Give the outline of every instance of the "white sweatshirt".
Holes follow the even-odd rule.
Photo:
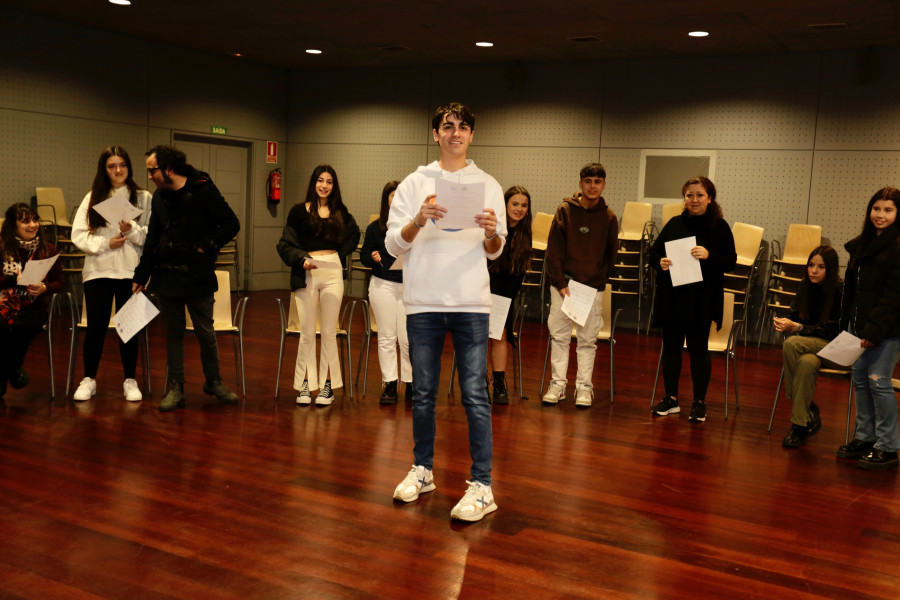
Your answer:
[[[145,190],[138,190],[137,195],[137,207],[145,211],[135,220],[131,220],[131,229],[127,232],[125,244],[118,249],[110,249],[109,240],[119,234],[119,224],[109,224],[91,233],[87,219],[87,215],[91,192],[85,196],[74,218],[72,230],[72,240],[75,246],[86,254],[82,276],[84,282],[99,278],[122,279],[130,279],[140,259],[147,232],[151,206],[151,194]]]
[[[407,314],[438,312],[490,313],[491,303],[489,278],[486,259],[499,257],[505,244],[506,230],[506,212],[502,189],[495,179],[478,168],[472,160],[467,160],[467,166],[454,172],[444,171],[437,161],[419,168],[403,180],[396,191],[390,210],[385,245],[388,252],[394,256],[405,255],[403,259],[404,303]],[[463,183],[485,182],[485,208],[493,208],[497,217],[497,231],[501,238],[500,249],[489,255],[484,249],[485,232],[481,227],[452,231],[438,229],[432,221],[427,222],[412,243],[406,242],[401,235],[401,229],[412,221],[427,196],[435,192],[435,181],[440,178]],[[441,204],[439,197],[434,202]]]

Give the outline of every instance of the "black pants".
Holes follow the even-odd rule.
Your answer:
[[[11,375],[22,366],[29,346],[42,329],[49,316],[41,309],[33,305],[26,308],[19,313],[11,324],[5,321],[0,321],[0,379],[4,388]]]
[[[708,343],[711,321],[704,320],[689,322],[682,321],[664,323],[662,327],[663,350],[662,367],[666,395],[674,398],[678,398],[678,388],[681,371],[683,346],[686,339],[690,360],[690,364],[693,386],[693,400],[704,401],[711,374],[711,361],[708,350]]]
[[[132,296],[132,279],[115,279],[101,278],[90,280],[84,283],[85,309],[87,320],[87,329],[84,340],[83,351],[85,377],[96,378],[110,321],[112,303],[114,298],[117,312]],[[139,347],[138,336],[133,337],[125,344],[116,336],[119,342],[120,353],[125,379],[134,379],[136,375],[136,366]]]

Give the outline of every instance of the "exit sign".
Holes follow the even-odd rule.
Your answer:
[[[227,133],[227,128],[224,126],[211,125],[211,133],[221,135],[226,135]]]

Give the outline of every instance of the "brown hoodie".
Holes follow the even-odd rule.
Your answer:
[[[570,279],[602,291],[605,287],[611,270],[615,262],[618,244],[618,220],[602,197],[596,205],[587,210],[579,203],[579,196],[566,198],[558,208],[550,229],[546,254],[548,276],[551,283],[557,290],[567,287]]]

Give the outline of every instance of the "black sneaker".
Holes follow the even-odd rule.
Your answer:
[[[840,446],[837,452],[837,457],[843,459],[858,460],[870,453],[874,448],[874,442],[870,441],[864,441],[857,439],[855,439],[848,444]]]
[[[807,435],[812,436],[820,430],[822,425],[819,408],[813,401],[810,405],[808,422],[807,427]]]
[[[858,460],[858,467],[870,470],[885,470],[900,467],[900,460],[898,460],[898,453],[885,451],[873,448],[873,450]]]
[[[704,422],[706,419],[706,410],[705,403],[695,400],[692,405],[692,408],[689,417],[689,422]]]
[[[802,446],[806,443],[807,437],[809,435],[807,427],[794,424],[792,424],[791,428],[782,441],[782,446],[785,448],[798,448]]]
[[[680,409],[677,399],[673,398],[669,396],[665,396],[652,410],[652,414],[656,416],[662,416],[679,413]]]
[[[320,392],[317,396],[315,402],[316,406],[327,406],[331,405],[334,399],[334,393],[332,389],[330,380],[326,380],[326,381]]]
[[[21,389],[28,385],[30,378],[28,374],[23,367],[19,367],[10,375],[9,384],[13,389]]]
[[[398,383],[396,379],[385,383],[385,387],[379,401],[380,404],[385,405],[391,405],[396,404],[398,396],[397,387]]]

